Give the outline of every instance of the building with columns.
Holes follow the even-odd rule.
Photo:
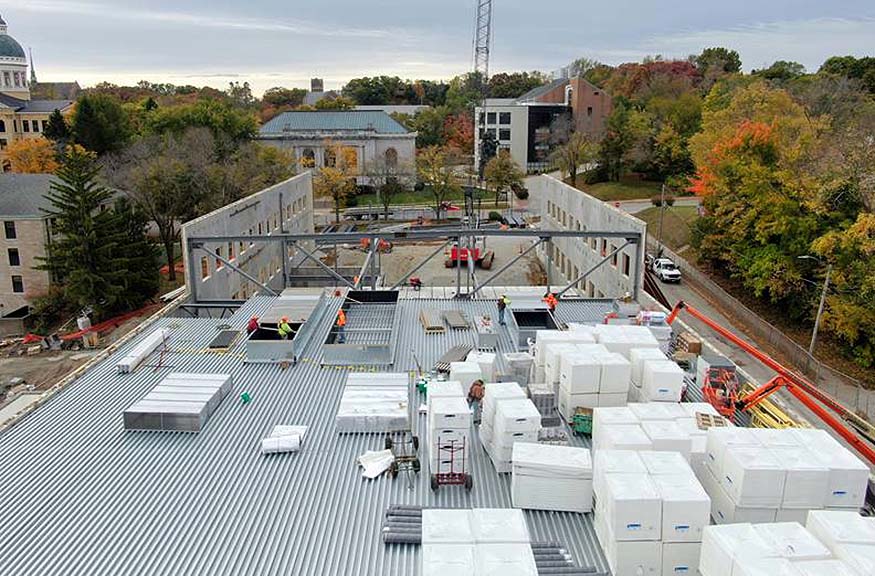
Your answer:
[[[28,76],[28,61],[23,48],[13,37],[8,34],[6,22],[0,16],[0,167],[4,171],[9,169],[5,148],[15,140],[30,138],[40,138],[52,113],[56,110],[66,113],[72,109],[73,102],[69,100],[31,100],[30,83],[37,78],[31,65],[29,80]]]
[[[371,183],[367,173],[371,167],[395,169],[402,173],[414,173],[416,133],[408,130],[384,111],[360,110],[327,111],[291,111],[280,114],[263,125],[260,130],[258,138],[264,143],[292,152],[302,169],[336,165],[336,149],[343,149],[347,166],[355,176],[358,184],[363,185]]]

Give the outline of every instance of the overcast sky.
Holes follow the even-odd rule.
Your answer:
[[[78,80],[83,86],[105,81],[130,84],[140,80],[225,87],[230,80],[249,81],[257,93],[275,85],[305,87],[311,75],[325,77],[327,87],[335,88],[356,76],[387,74],[409,78],[448,79],[471,68],[474,0],[17,0],[0,7],[12,36],[32,51],[40,80]],[[614,65],[653,54],[682,58],[707,46],[722,45],[739,50],[746,70],[767,65],[777,59],[796,60],[813,71],[831,54],[875,55],[875,0],[610,0],[602,3],[591,0],[495,0],[492,71],[554,70],[583,55]]]

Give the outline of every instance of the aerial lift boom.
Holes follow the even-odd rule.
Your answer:
[[[875,465],[875,450],[869,442],[875,440],[875,427],[822,391],[801,374],[784,366],[771,357],[734,334],[700,311],[680,300],[674,307],[667,319],[669,325],[674,322],[681,310],[685,310],[690,314],[777,373],[775,377],[736,402],[736,408],[743,411],[755,406],[777,390],[784,388],[821,419],[871,463]],[[855,429],[856,433],[845,426],[842,420],[846,421]],[[838,415],[841,419],[833,415],[829,410]],[[864,440],[861,435],[870,441]]]

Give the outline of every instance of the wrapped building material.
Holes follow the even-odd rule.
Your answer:
[[[592,485],[593,475],[592,462],[589,449],[563,446],[556,446],[525,443],[515,443],[512,452],[512,471],[511,492],[513,505],[518,508],[578,512],[587,512],[591,510],[593,493]]]
[[[399,373],[349,373],[335,418],[336,429],[340,433],[380,433],[410,430],[410,421],[408,400],[409,396],[409,378],[407,374]]]

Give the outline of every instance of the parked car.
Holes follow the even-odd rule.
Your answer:
[[[670,258],[654,258],[650,265],[651,270],[657,277],[661,281],[665,283],[679,283],[681,280],[681,272]]]

